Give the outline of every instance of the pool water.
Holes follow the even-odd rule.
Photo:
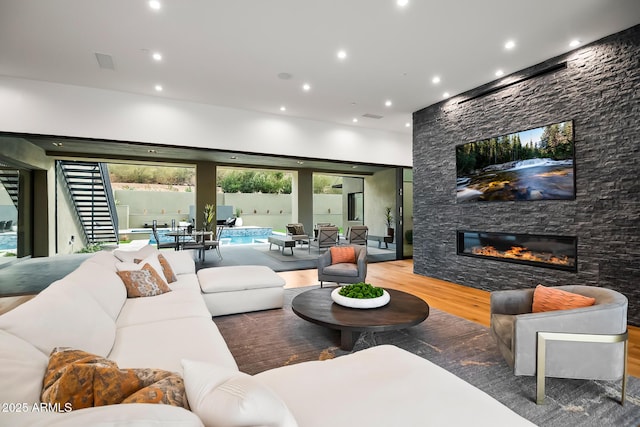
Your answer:
[[[0,236],[0,250],[6,250],[17,249],[17,234],[14,232],[10,232],[6,233],[1,233]]]
[[[220,239],[222,245],[237,245],[244,244],[263,243],[267,242],[267,238],[272,234],[272,228],[254,227],[237,227],[235,228],[227,228],[223,229]],[[165,235],[171,230],[167,229],[158,229],[158,233],[161,243],[173,243],[176,239],[172,236]],[[151,231],[149,229],[149,243],[153,245],[157,243]],[[135,230],[139,232],[143,230]]]

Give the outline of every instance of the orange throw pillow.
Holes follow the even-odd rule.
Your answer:
[[[129,271],[119,271],[117,272],[126,287],[128,298],[145,297],[160,295],[171,291],[168,285],[155,269],[148,264],[145,264],[142,269]]]
[[[345,263],[356,263],[355,250],[353,247],[348,246],[346,247],[332,247],[330,248],[332,264]]]
[[[558,310],[562,310],[586,307],[594,305],[596,299],[594,298],[568,292],[563,290],[546,287],[542,285],[538,285],[534,292],[532,310],[533,313]]]
[[[120,369],[115,362],[83,351],[69,348],[57,347],[52,351],[44,378],[41,399],[43,403],[56,404],[65,411],[123,403],[160,403],[189,408],[182,378],[175,373],[157,369]]]
[[[168,282],[169,284],[178,280],[170,264],[166,258],[161,254],[158,254],[158,259],[163,271],[163,273]]]

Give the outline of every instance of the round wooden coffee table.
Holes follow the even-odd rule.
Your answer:
[[[333,288],[318,288],[298,294],[292,301],[292,309],[294,313],[303,319],[322,326],[341,331],[341,348],[345,350],[351,350],[359,334],[366,331],[374,332],[396,330],[405,328],[419,324],[429,316],[429,305],[420,298],[404,292],[391,289],[385,289],[390,295],[390,302],[382,307],[370,309],[357,309],[345,307],[333,302],[330,295]]]

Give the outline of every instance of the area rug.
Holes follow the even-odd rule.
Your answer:
[[[428,319],[421,324],[405,330],[389,332],[362,334],[352,350],[357,351],[376,345],[393,344],[431,361],[484,391],[516,412],[540,426],[640,426],[640,378],[629,377],[625,406],[619,404],[621,381],[614,382],[547,378],[546,383],[546,399],[543,405],[535,405],[535,377],[515,377],[500,355],[486,327],[432,308]],[[312,360],[322,360],[350,353],[339,348],[339,332],[316,325],[297,317],[291,310],[291,301],[296,294],[316,287],[286,289],[284,309],[216,317],[215,321],[242,371],[253,374],[277,367]]]

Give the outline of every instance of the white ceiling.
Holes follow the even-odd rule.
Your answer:
[[[640,0],[475,0],[441,1],[411,0],[405,8],[398,7],[395,0],[233,0],[161,0],[161,11],[151,11],[146,0],[0,0],[0,74],[4,75],[143,94],[407,133],[411,130],[405,126],[414,111],[442,100],[444,91],[454,95],[496,79],[494,72],[502,68],[506,75],[573,49],[568,44],[575,37],[585,44],[640,23]],[[94,53],[109,54],[113,59],[115,70],[99,69]],[[335,53],[342,48],[348,52],[348,58],[340,62]],[[150,54],[156,50],[163,54],[162,62],[153,62]],[[513,51],[503,48],[509,38],[517,42]],[[381,119],[364,119],[364,113],[385,116]],[[278,73],[291,73],[291,80],[278,79]],[[308,93],[300,88],[306,81],[313,87]],[[430,82],[436,74],[442,78],[438,86]],[[164,85],[163,93],[153,90],[157,83]],[[392,107],[383,106],[386,99],[392,100]],[[288,110],[283,113],[278,110],[284,104]]]

